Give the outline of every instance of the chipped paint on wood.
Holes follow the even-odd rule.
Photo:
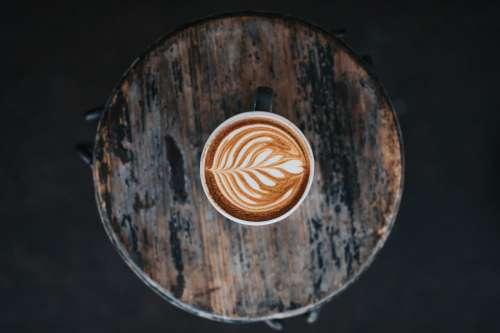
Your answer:
[[[396,215],[402,188],[402,159],[400,138],[394,113],[380,84],[362,65],[342,41],[315,27],[297,20],[273,15],[245,14],[204,20],[169,35],[158,42],[130,68],[109,100],[99,125],[94,152],[93,170],[98,204],[105,229],[122,257],[146,284],[175,305],[206,318],[225,321],[254,321],[282,318],[310,311],[342,290],[366,268],[386,239]],[[308,197],[295,213],[281,223],[259,227],[244,226],[226,220],[212,208],[203,193],[199,177],[199,161],[204,142],[215,127],[228,117],[249,109],[257,86],[269,86],[275,91],[273,111],[293,121],[309,139],[316,158],[316,178]]]

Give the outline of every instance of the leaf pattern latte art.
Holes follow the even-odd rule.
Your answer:
[[[266,124],[254,124],[240,127],[232,132],[222,140],[215,151],[212,164],[206,170],[214,175],[218,188],[223,197],[233,205],[248,212],[254,212],[270,211],[282,207],[295,198],[300,195],[302,181],[305,176],[306,158],[301,147],[291,135],[282,129]]]

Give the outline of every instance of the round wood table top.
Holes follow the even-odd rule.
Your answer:
[[[403,157],[401,139],[395,114],[387,97],[379,82],[345,44],[333,35],[300,20],[269,14],[237,14],[205,19],[186,26],[160,39],[128,69],[108,101],[99,123],[94,150],[93,173],[98,206],[106,232],[124,260],[145,283],[163,297],[180,308],[210,319],[240,322],[283,318],[307,312],[322,304],[350,284],[371,262],[384,243],[394,223],[402,192]],[[199,174],[200,156],[206,140],[214,128],[230,116],[249,110],[257,86],[269,86],[274,92],[272,111],[289,119],[299,127],[310,141],[316,161],[314,181],[308,197],[292,215],[279,223],[265,226],[245,226],[227,220],[212,207],[203,192]]]

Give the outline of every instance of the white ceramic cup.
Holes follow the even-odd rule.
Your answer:
[[[218,212],[231,221],[246,225],[258,226],[271,224],[282,220],[290,216],[303,202],[307,196],[311,187],[314,177],[314,172],[315,166],[313,152],[307,139],[297,126],[287,119],[279,115],[270,112],[260,111],[251,111],[238,114],[222,122],[210,135],[206,142],[201,156],[200,165],[200,171],[201,183],[206,196],[210,203]],[[267,117],[293,130],[294,134],[302,140],[304,146],[309,159],[309,174],[306,187],[299,199],[295,204],[281,215],[268,220],[260,221],[252,221],[246,220],[233,216],[219,205],[210,194],[206,181],[205,174],[205,162],[209,148],[215,138],[219,137],[220,132],[227,128],[236,121],[255,118],[256,117]]]

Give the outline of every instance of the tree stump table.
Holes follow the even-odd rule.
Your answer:
[[[160,39],[128,69],[106,104],[99,122],[93,154],[92,165],[98,207],[106,232],[121,256],[142,281],[171,303],[201,317],[230,322],[268,321],[310,312],[348,286],[371,262],[384,243],[394,222],[402,192],[402,147],[396,116],[381,85],[342,40],[314,26],[296,19],[275,15],[246,13],[215,17],[190,24]],[[257,86],[269,86],[274,92],[272,111],[293,121],[310,141],[316,160],[315,178],[309,195],[297,211],[280,223],[257,227],[240,225],[225,219],[211,206],[203,192],[199,175],[199,161],[204,144],[212,130],[229,117],[249,109]]]

